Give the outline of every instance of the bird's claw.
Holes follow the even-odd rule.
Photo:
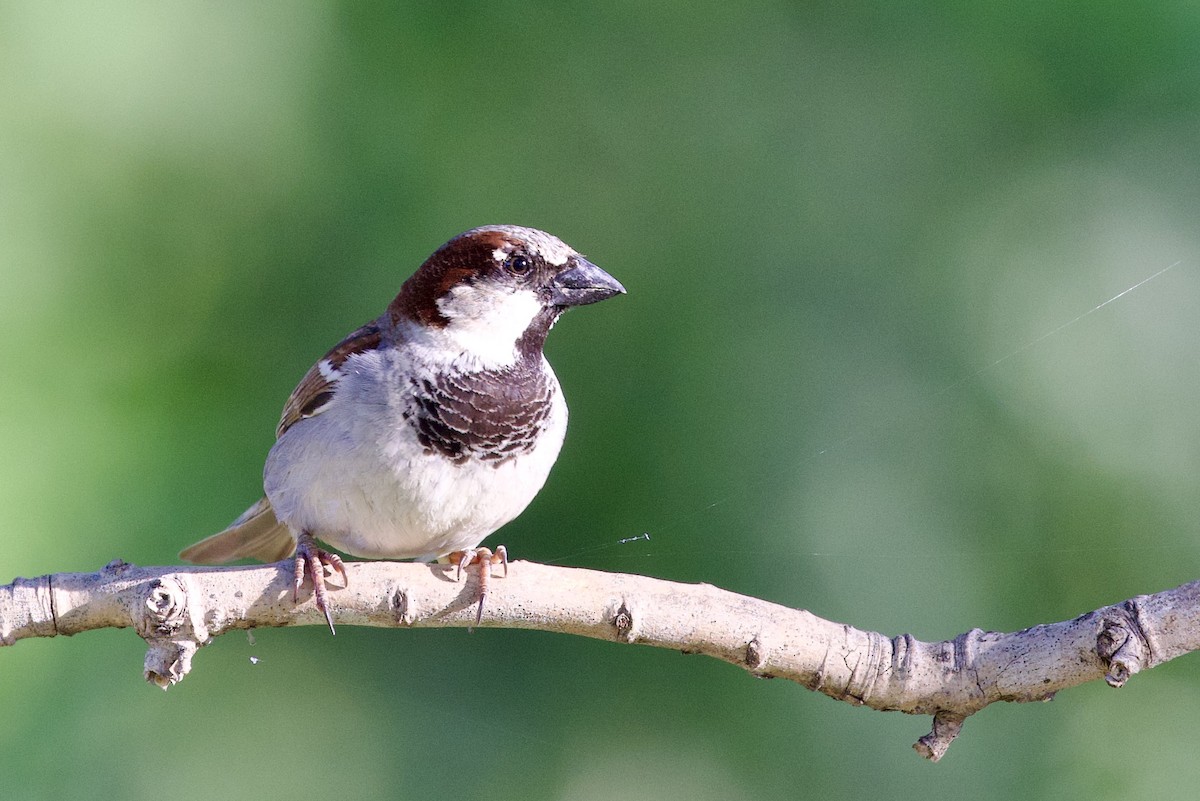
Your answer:
[[[336,633],[327,601],[327,594],[325,586],[325,567],[329,568],[342,576],[344,586],[348,584],[348,578],[344,564],[340,557],[319,547],[312,536],[306,533],[298,538],[295,556],[293,598],[294,603],[299,603],[299,593],[306,576],[312,580],[314,600],[318,609],[322,611],[332,634]]]
[[[503,566],[503,575],[507,577],[508,558],[505,546],[499,545],[494,553],[488,547],[483,547],[454,551],[447,558],[456,565],[456,580],[461,580],[463,570],[474,564],[479,565],[480,570],[475,625],[479,625],[481,621],[482,611],[487,592],[492,566],[499,564]]]

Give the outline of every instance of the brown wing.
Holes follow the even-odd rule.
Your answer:
[[[278,521],[267,498],[262,498],[226,529],[195,544],[181,552],[181,557],[194,563],[215,564],[231,561],[238,558],[249,557],[269,562],[283,559],[295,550],[295,540],[289,528]],[[353,332],[332,349],[304,376],[287,401],[276,433],[278,437],[299,420],[319,414],[333,398],[341,368],[353,353],[365,351],[378,346],[381,340],[380,326],[374,321]]]
[[[341,367],[351,355],[377,347],[381,340],[381,330],[378,322],[372,322],[353,332],[332,349],[305,374],[285,404],[276,432],[277,438],[298,421],[319,414],[333,398]]]

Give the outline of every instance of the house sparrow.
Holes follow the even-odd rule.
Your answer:
[[[383,315],[347,336],[308,371],[286,402],[264,470],[265,496],[224,530],[181,551],[185,561],[214,564],[245,557],[275,562],[295,553],[295,597],[307,576],[313,581],[315,600],[333,630],[324,583],[326,566],[347,578],[340,557],[317,546],[316,538],[346,553],[362,557],[436,559],[450,554],[459,568],[480,561],[479,622],[489,567],[507,556],[478,547],[483,539],[522,512],[542,487],[563,443],[568,413],[558,381],[542,351],[548,331],[567,308],[597,302],[625,292],[621,284],[552,235],[534,229],[499,225],[471,229],[445,243],[406,281]]]

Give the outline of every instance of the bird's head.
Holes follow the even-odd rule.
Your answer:
[[[594,303],[626,292],[621,284],[556,237],[536,229],[515,226],[497,225],[477,228],[458,235],[434,252],[406,283],[388,309],[393,322],[413,321],[450,347],[487,365],[510,363],[519,356],[540,354],[546,335],[563,311],[570,307]]]

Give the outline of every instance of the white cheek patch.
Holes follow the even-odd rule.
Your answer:
[[[485,283],[470,285],[464,284],[453,287],[448,294],[437,302],[438,308],[444,318],[448,321],[442,332],[458,351],[469,354],[484,363],[496,366],[512,364],[516,357],[516,343],[542,308],[542,304],[533,291],[526,289],[511,289]]]

